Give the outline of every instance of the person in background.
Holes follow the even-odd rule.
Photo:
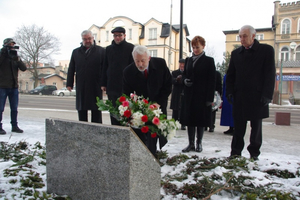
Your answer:
[[[101,71],[104,63],[105,55],[105,49],[101,47],[96,45],[94,39],[92,32],[88,30],[86,30],[81,33],[82,41],[81,46],[73,50],[68,70],[67,77],[67,83],[66,85],[68,90],[71,91],[74,85],[74,76],[75,74],[76,86],[76,108],[78,112],[79,121],[88,121],[88,110],[91,110],[91,122],[102,123],[102,113],[98,109],[96,102],[96,97],[102,98],[102,92],[100,83],[101,75]]]
[[[15,47],[16,42],[11,38],[6,38],[3,42],[3,48],[1,49],[0,60],[0,135],[6,134],[6,132],[2,126],[2,119],[7,97],[8,97],[10,106],[11,126],[12,126],[11,130],[12,132],[23,133],[23,130],[18,127],[17,115],[18,113],[19,94],[18,87],[18,70],[25,71],[27,69],[24,63],[22,62],[15,49],[18,49],[18,47]]]
[[[239,30],[239,35],[242,46],[232,51],[226,79],[226,95],[227,99],[233,106],[233,115],[235,128],[232,140],[230,158],[234,158],[242,155],[242,151],[244,147],[244,138],[248,121],[250,121],[251,130],[250,135],[250,143],[247,148],[250,154],[250,158],[257,161],[260,154],[260,148],[262,144],[262,119],[269,117],[269,104],[272,100],[275,82],[275,67],[274,50],[272,46],[260,43],[255,39],[256,33],[255,29],[252,26],[246,25]]]
[[[135,46],[132,53],[133,58],[134,62],[125,68],[123,74],[123,93],[129,96],[132,92],[139,96],[142,96],[150,101],[155,102],[159,105],[161,110],[163,114],[167,115],[167,110],[168,98],[172,90],[172,77],[164,59],[158,58],[150,57],[150,53],[148,49],[144,46]],[[139,137],[144,143],[156,158],[157,145],[157,137],[152,139],[150,131],[146,134],[136,129],[135,131]],[[159,137],[160,149],[168,142],[164,136]]]
[[[172,72],[172,80],[173,86],[171,100],[170,109],[172,109],[172,118],[176,120],[178,120],[180,115],[181,107],[181,97],[182,99],[184,85],[182,80],[182,76],[184,69],[184,67],[185,59],[180,59],[179,62],[179,69],[176,70]],[[185,126],[181,125],[181,130],[186,130]]]
[[[220,125],[223,126],[229,126],[229,128],[228,130],[223,132],[224,134],[233,135],[234,129],[234,122],[232,112],[232,106],[228,101],[225,94],[226,94],[226,75],[225,73],[223,80],[223,86],[222,101],[223,99],[221,112]]]
[[[212,105],[214,98],[216,80],[216,72],[214,58],[206,56],[204,51],[205,45],[205,39],[200,36],[195,36],[192,40],[192,44],[193,52],[192,57],[186,59],[185,63],[185,67],[183,75],[183,80],[185,85],[184,90],[183,106],[181,114],[180,121],[182,124],[187,125],[187,129],[189,142],[188,146],[181,151],[183,152],[187,152],[191,151],[202,152],[202,140],[204,131],[204,127],[210,127],[211,123]],[[197,136],[196,147],[195,146],[195,132],[197,132]]]
[[[220,97],[222,93],[222,80],[221,73],[218,71],[216,71],[216,88],[215,90],[219,93]],[[214,132],[215,127],[216,113],[218,110],[218,108],[212,111],[211,120],[211,126],[209,128],[209,132]]]
[[[122,87],[123,71],[129,64],[133,63],[132,53],[134,46],[133,44],[129,43],[125,40],[126,36],[126,30],[122,27],[116,27],[111,31],[113,35],[114,41],[113,39],[112,44],[106,47],[106,53],[104,66],[102,74],[101,83],[101,89],[108,95],[108,99],[112,101],[113,105],[116,106],[116,101],[122,94]],[[111,116],[111,124],[114,125],[121,125],[115,118]]]

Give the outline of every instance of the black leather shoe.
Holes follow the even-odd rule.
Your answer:
[[[185,126],[181,126],[181,130],[186,130],[186,127]]]
[[[210,128],[209,131],[210,132],[214,132],[214,128]]]
[[[0,135],[5,135],[6,133],[6,131],[1,128],[0,129]]]
[[[11,130],[11,132],[23,133],[23,130],[21,129],[17,126],[13,126]]]
[[[229,128],[228,130],[223,132],[224,134],[233,135],[234,129],[233,128]]]
[[[194,144],[189,144],[187,147],[182,150],[182,152],[184,152],[195,151],[195,147]]]

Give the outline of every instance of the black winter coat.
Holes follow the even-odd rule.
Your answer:
[[[133,58],[132,53],[134,46],[134,45],[123,40],[120,44],[116,44],[113,40],[111,45],[107,47],[106,48],[106,53],[104,66],[101,81],[101,86],[105,86],[106,88],[106,93],[109,95],[121,96],[122,94],[122,87],[123,71],[127,66],[133,62]]]
[[[21,61],[16,61],[14,60],[9,56],[7,51],[6,48],[2,48],[1,50],[0,59],[0,88],[18,88],[18,70],[24,71],[27,69],[24,63],[20,60]]]
[[[192,58],[187,58],[185,62],[184,79],[191,79],[194,84],[190,87],[184,86],[184,95],[182,108],[180,120],[181,124],[189,126],[210,127],[211,121],[211,117],[212,109],[211,105],[206,107],[206,102],[213,102],[214,99],[216,72],[214,61],[214,59],[205,55],[205,52],[196,62],[194,68]]]
[[[182,79],[182,77],[180,81],[178,81],[176,80],[177,76],[182,75],[183,75],[183,71],[179,71],[181,70],[179,69],[172,72],[172,80],[173,86],[171,100],[170,109],[175,110],[179,110],[179,106],[181,106],[181,103],[180,98],[184,88],[184,85]]]
[[[172,77],[164,59],[160,58],[156,58],[152,57],[149,62],[148,71],[148,78],[146,79],[143,74],[143,73],[139,71],[134,63],[133,63],[125,68],[123,74],[123,93],[129,96],[131,92],[132,93],[136,92],[136,94],[140,96],[142,95],[147,98],[151,101],[157,102],[161,107],[162,112],[167,115],[167,110],[168,96],[170,95],[172,88]]]
[[[269,108],[267,104],[265,107],[261,101],[262,96],[272,100],[275,81],[275,68],[274,49],[269,45],[261,44],[256,40],[250,49],[246,49],[242,46],[231,53],[231,57],[226,79],[226,97],[229,94],[233,94],[234,99],[233,106],[233,114],[234,118],[239,118],[245,120],[255,120],[269,117]]]
[[[105,57],[105,49],[99,46],[94,46],[90,47],[88,53],[85,53],[86,47],[82,46],[73,50],[69,66],[67,77],[67,87],[73,87],[74,81],[74,75],[75,73],[76,89],[76,110],[97,110],[98,108],[96,105],[96,97],[102,98],[102,92],[100,82],[101,77],[101,73]]]

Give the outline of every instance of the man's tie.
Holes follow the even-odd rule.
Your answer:
[[[146,70],[145,68],[144,73],[145,78],[147,78],[148,74],[147,69]]]

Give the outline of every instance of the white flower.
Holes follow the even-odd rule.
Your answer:
[[[121,105],[118,107],[120,115],[123,116],[124,114],[124,112],[129,108],[127,106],[125,107]]]
[[[136,112],[132,114],[132,118],[131,122],[133,127],[138,127],[144,125],[144,123],[141,119],[143,115],[143,114],[139,112]]]
[[[162,114],[162,113],[161,109],[158,108],[158,109],[153,110],[153,112],[157,118],[158,116],[159,118],[160,114]]]
[[[167,140],[171,140],[176,134],[176,130],[174,129],[172,130],[170,130],[168,135],[167,136]]]

